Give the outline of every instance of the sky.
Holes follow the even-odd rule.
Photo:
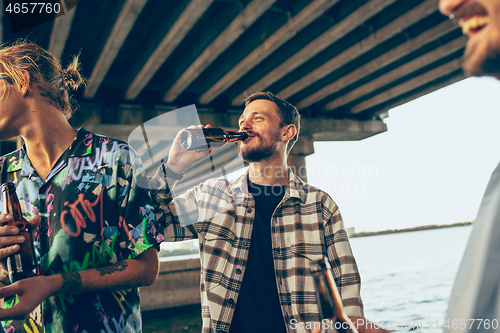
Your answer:
[[[446,224],[474,220],[483,194],[491,174],[500,161],[500,107],[497,99],[500,94],[500,82],[490,78],[469,78],[390,110],[389,117],[384,120],[388,127],[388,131],[360,141],[342,142],[314,142],[315,153],[306,157],[307,174],[309,183],[326,191],[338,205],[346,227],[355,227],[356,232],[394,229],[433,224]]]

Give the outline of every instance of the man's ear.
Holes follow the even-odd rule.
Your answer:
[[[297,131],[295,125],[291,124],[284,126],[283,137],[284,141],[289,141],[296,135]]]
[[[26,96],[27,94],[30,90],[30,74],[26,70],[22,70],[23,81],[21,83],[19,90],[22,96]]]

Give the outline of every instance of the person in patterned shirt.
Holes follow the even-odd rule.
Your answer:
[[[286,157],[297,140],[300,127],[300,116],[296,108],[284,100],[270,93],[258,92],[246,99],[245,109],[239,120],[239,129],[249,134],[248,138],[240,143],[240,153],[249,166],[247,173],[236,180],[229,182],[224,179],[211,179],[175,198],[171,190],[189,167],[207,155],[211,151],[184,151],[179,145],[179,135],[175,138],[166,164],[162,165],[151,181],[153,199],[156,203],[159,223],[165,225],[165,237],[168,242],[198,237],[200,246],[202,320],[203,332],[308,332],[319,320],[313,278],[309,271],[310,262],[327,256],[347,314],[364,329],[363,305],[360,295],[360,278],[338,207],[328,194],[303,182],[287,165]]]
[[[124,142],[91,133],[82,128],[77,131],[67,123],[72,111],[69,93],[83,82],[78,70],[78,56],[67,69],[62,69],[58,61],[47,51],[32,43],[19,42],[0,50],[0,141],[19,135],[24,139],[24,147],[0,158],[0,182],[14,182],[24,216],[35,226],[39,223],[35,236],[35,245],[41,274],[15,282],[0,289],[0,298],[4,299],[0,315],[5,332],[142,332],[139,292],[137,287],[151,284],[156,280],[158,272],[158,255],[156,247],[163,239],[158,230],[150,193],[136,184],[141,176],[141,164],[134,151]],[[18,250],[23,239],[18,239],[16,227],[0,226],[0,257],[4,258]],[[0,214],[0,225],[13,219],[11,215]],[[43,220],[37,215],[45,211],[47,215]]]

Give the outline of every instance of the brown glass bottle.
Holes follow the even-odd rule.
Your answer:
[[[31,226],[26,219],[23,218],[18,198],[17,198],[15,185],[11,183],[6,183],[1,185],[0,190],[1,190],[4,207],[4,212],[12,215],[14,220],[9,222],[9,225],[16,226],[19,230],[19,235],[25,236],[25,241],[20,245],[20,249],[15,253],[4,259],[6,268],[8,271],[10,283],[13,283],[17,281],[28,277],[37,275],[38,271],[33,242]]]
[[[342,300],[338,291],[331,271],[331,267],[327,258],[325,258],[310,263],[310,270],[314,280],[316,294],[316,298],[318,306],[321,323],[321,332],[325,332],[330,328],[332,333],[334,328],[340,333],[349,332],[358,333],[357,330],[349,318],[344,311]]]
[[[180,132],[179,138],[181,147],[186,150],[205,150],[208,146],[216,148],[223,147],[226,143],[240,140],[245,140],[249,135],[245,132],[233,132],[224,130],[220,128],[203,128],[205,129],[196,128],[194,129],[185,129]]]

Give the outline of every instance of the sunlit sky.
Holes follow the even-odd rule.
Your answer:
[[[500,161],[500,107],[497,99],[500,94],[500,83],[492,78],[469,78],[390,110],[389,117],[384,120],[388,127],[388,131],[360,141],[338,142],[314,142],[315,153],[306,157],[308,183],[326,191],[339,206],[346,228],[354,227],[356,232],[395,229],[434,224],[448,224],[474,220],[491,174]],[[230,175],[232,179],[243,172],[239,171]]]
[[[500,82],[490,78],[469,78],[388,111],[390,116],[384,120],[388,126],[388,131],[370,138],[355,142],[315,142],[315,154],[306,157],[309,183],[328,192],[339,206],[346,227],[355,227],[356,232],[410,227],[420,225],[453,223],[474,220],[485,188],[492,172],[500,160],[500,109],[498,99],[500,92]]]

